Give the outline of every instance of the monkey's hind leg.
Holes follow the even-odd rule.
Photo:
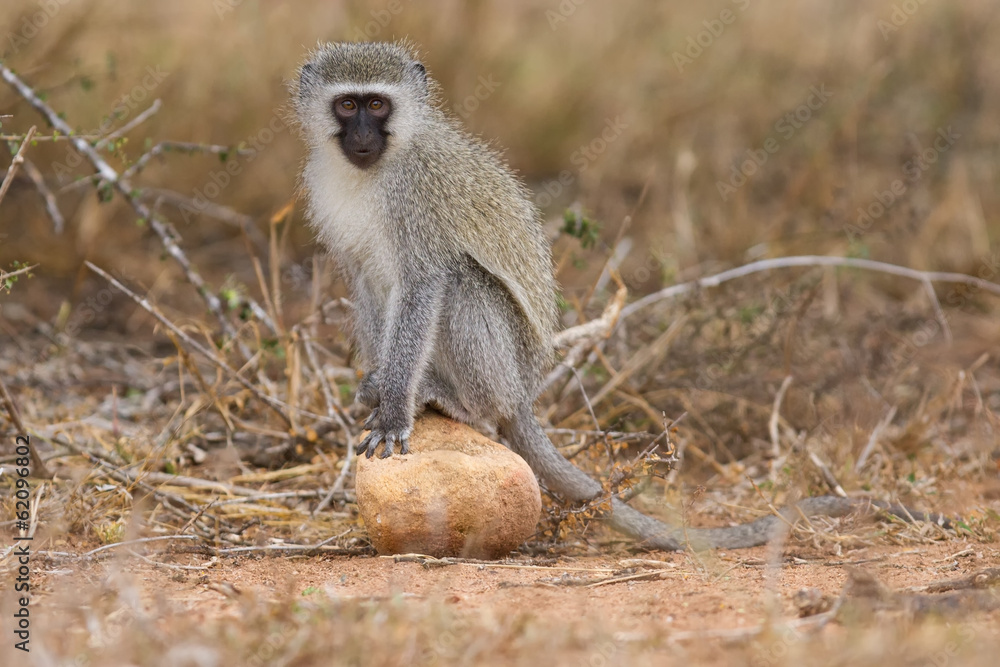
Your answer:
[[[435,356],[425,383],[429,398],[445,398],[443,406],[446,412],[453,406],[462,410],[464,414],[454,416],[466,422],[496,424],[514,414],[518,406],[530,400],[529,386],[534,375],[527,358],[523,332],[517,327],[524,317],[502,283],[470,258],[466,258],[449,287],[436,339]]]
[[[477,421],[475,417],[458,398],[455,388],[438,376],[434,371],[429,371],[422,380],[418,393],[418,406],[433,408],[452,419],[473,425]]]

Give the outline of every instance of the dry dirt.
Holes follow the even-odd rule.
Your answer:
[[[768,548],[708,553],[620,553],[604,557],[514,558],[502,564],[463,563],[435,567],[383,557],[295,556],[222,558],[149,554],[159,565],[125,555],[66,568],[50,565],[40,577],[33,609],[43,619],[39,645],[48,641],[72,658],[71,646],[87,646],[84,624],[56,622],[101,609],[110,597],[116,610],[105,617],[104,636],[118,639],[117,628],[127,626],[134,637],[127,600],[144,610],[167,642],[167,657],[139,658],[144,664],[538,664],[540,650],[549,664],[662,664],[695,658],[702,664],[805,664],[821,654],[848,656],[842,644],[878,631],[877,649],[904,664],[941,664],[944,657],[959,664],[986,664],[982,646],[996,646],[1000,638],[1000,611],[962,614],[960,627],[948,618],[905,625],[922,639],[901,639],[899,614],[879,615],[877,622],[842,620],[799,632],[781,624],[798,622],[793,594],[806,587],[839,596],[852,569],[860,567],[894,590],[955,579],[989,567],[1000,567],[1000,548],[958,538],[913,546],[879,545],[848,549],[835,558],[828,547],[788,546],[774,579],[767,573]],[[347,630],[316,612],[305,639],[322,645],[324,635],[350,634],[384,636],[402,614],[401,633],[422,647],[407,658],[398,646],[383,655],[376,649],[355,654],[347,647],[329,663],[302,655],[287,662],[276,659],[286,647],[288,631],[253,634],[260,617],[298,603],[370,611]],[[129,664],[124,657],[154,642],[131,640],[120,656],[99,631],[89,636],[90,649],[78,648],[77,664]],[[219,663],[197,655],[196,646],[222,650],[241,626],[258,641],[272,641]],[[629,557],[661,562],[662,570],[639,570],[658,578],[586,586],[621,571]],[[892,641],[907,641],[906,660],[893,652]],[[757,631],[770,618],[780,625],[772,633]],[[779,598],[777,614],[768,616],[773,590]],[[867,651],[859,661],[881,664]],[[203,570],[179,570],[178,566],[207,567]],[[956,626],[964,633],[952,641]],[[174,655],[180,645],[191,649]]]
[[[205,573],[192,572],[179,576],[177,571],[128,558],[90,565],[81,571],[46,578],[54,600],[61,589],[98,584],[114,572],[125,572],[146,596],[160,596],[197,619],[208,620],[232,612],[241,594],[252,591],[260,599],[278,601],[289,583],[298,589],[337,598],[376,600],[398,597],[442,601],[460,612],[488,610],[501,615],[516,615],[527,610],[539,620],[553,623],[600,622],[607,630],[668,635],[671,631],[737,628],[761,623],[769,593],[766,574],[767,548],[693,555],[674,553],[626,554],[621,558],[597,557],[564,558],[551,565],[534,565],[529,557],[500,565],[460,564],[430,568],[416,562],[397,562],[391,557],[258,557],[215,560],[203,556],[171,560],[176,564],[211,566]],[[837,559],[808,549],[789,549],[775,587],[787,616],[796,613],[790,597],[801,588],[817,588],[830,595],[840,594],[851,566],[866,569],[891,588],[902,588],[962,577],[987,567],[1000,567],[1000,549],[959,539],[917,547],[879,546],[854,550]],[[613,583],[591,587],[569,584],[608,576],[609,571],[622,570],[622,558],[645,558],[667,564],[660,580]],[[45,596],[37,604],[45,606]]]

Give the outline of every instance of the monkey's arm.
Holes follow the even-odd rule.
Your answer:
[[[368,281],[356,270],[344,271],[344,277],[349,289],[353,308],[352,327],[352,336],[360,369],[369,377],[376,368],[379,350],[378,346],[385,329],[385,316],[384,309]],[[358,400],[369,407],[374,407],[378,404],[377,396],[373,396],[374,402],[365,401],[359,394]]]
[[[378,403],[364,426],[372,431],[358,446],[358,454],[365,453],[370,459],[379,443],[386,442],[381,458],[391,456],[398,441],[403,454],[408,453],[408,441],[413,427],[417,391],[433,349],[445,284],[444,276],[429,272],[422,275],[408,277],[391,295],[388,315],[379,347],[377,367],[372,381],[377,392]]]

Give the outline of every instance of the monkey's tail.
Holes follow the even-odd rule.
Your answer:
[[[665,550],[681,550],[688,546],[697,549],[720,548],[746,548],[765,544],[779,532],[785,522],[794,523],[800,515],[840,517],[855,512],[869,512],[879,510],[908,521],[931,521],[948,528],[952,524],[945,516],[914,511],[903,506],[865,498],[844,498],[836,496],[818,496],[804,499],[795,505],[781,509],[781,516],[769,515],[741,525],[717,528],[683,528],[669,525],[638,511],[617,499],[613,499],[611,515],[605,519],[612,528],[637,540],[643,548]],[[597,497],[602,491],[601,485],[562,456],[551,442],[528,407],[500,428],[511,449],[522,457],[550,489],[572,502],[583,502]]]

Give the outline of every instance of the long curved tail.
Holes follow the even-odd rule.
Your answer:
[[[650,549],[669,550],[720,548],[746,548],[765,544],[775,535],[785,520],[793,524],[800,515],[840,517],[858,511],[881,510],[905,520],[932,521],[949,528],[951,522],[941,515],[912,511],[905,507],[875,500],[820,496],[804,499],[795,505],[781,509],[782,518],[772,514],[741,525],[717,528],[682,528],[666,524],[635,509],[616,499],[612,500],[612,510],[607,522],[612,528],[637,540],[639,545]],[[603,491],[601,485],[562,456],[548,438],[529,407],[501,426],[501,433],[512,450],[524,458],[535,473],[551,489],[568,500],[578,502],[593,499]]]

